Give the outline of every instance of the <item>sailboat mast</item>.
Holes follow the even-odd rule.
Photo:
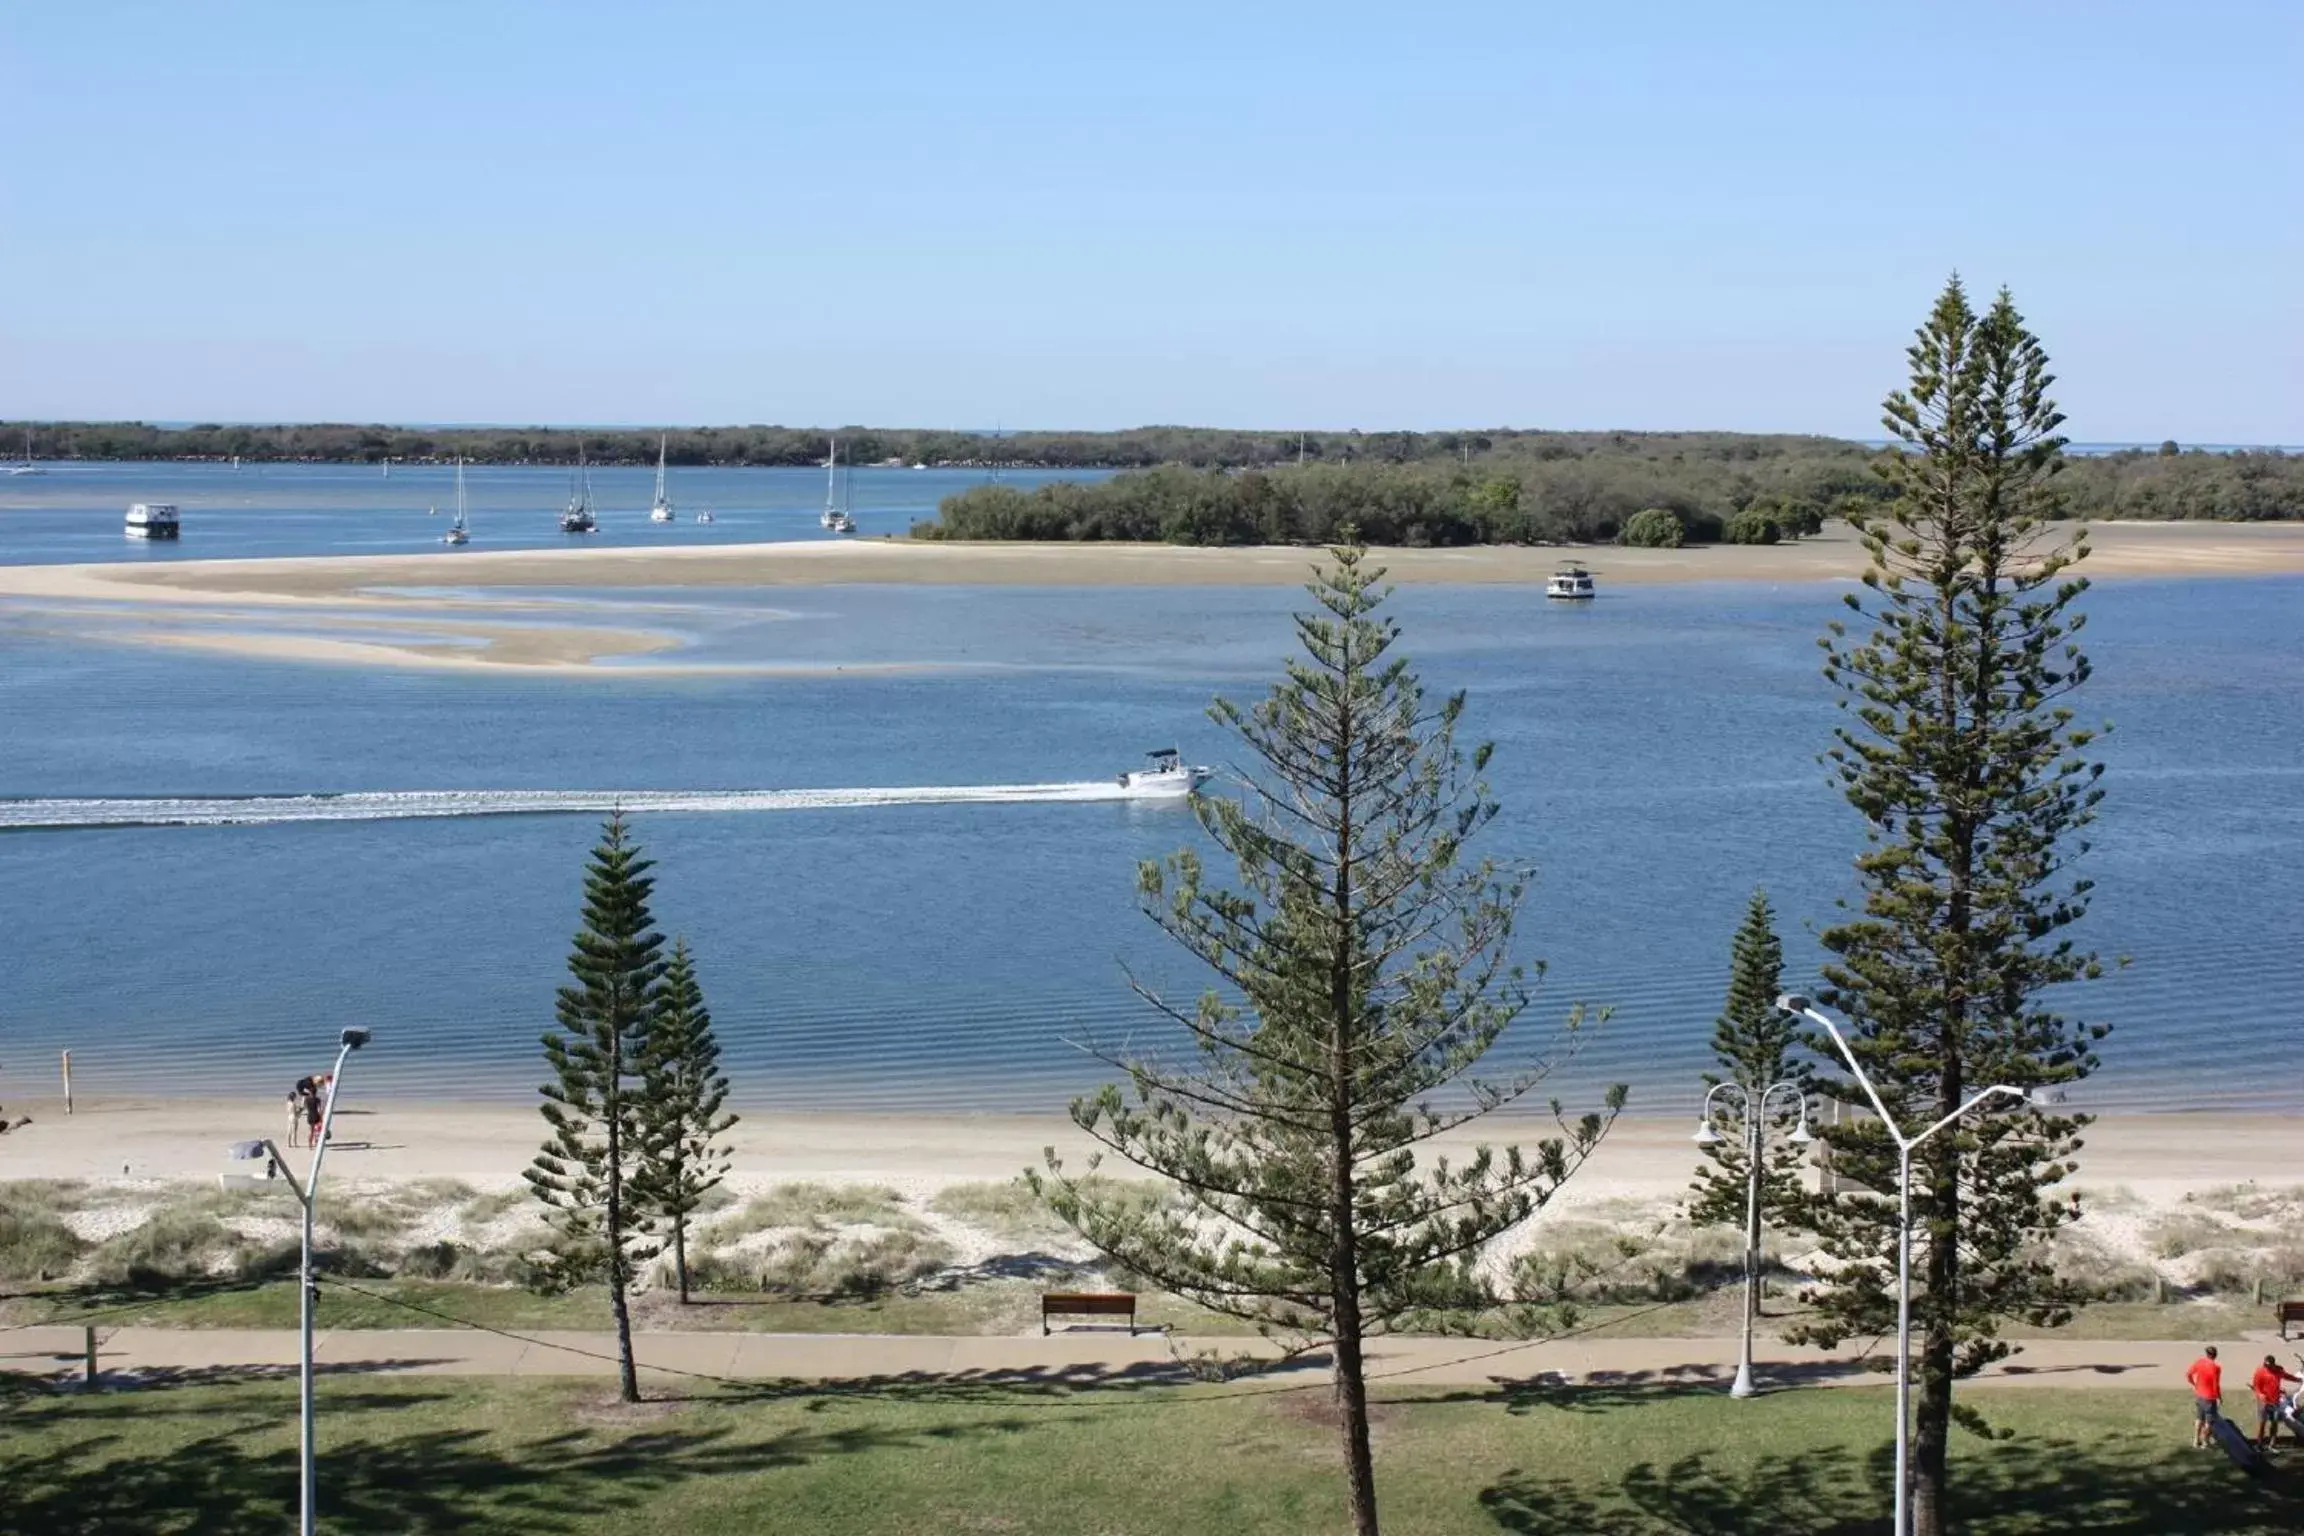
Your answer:
[[[660,443],[659,464],[656,479],[654,500],[656,505],[663,505],[665,500],[666,448],[668,434],[660,434]]]

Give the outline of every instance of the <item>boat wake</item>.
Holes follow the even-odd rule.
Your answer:
[[[1109,780],[1046,784],[864,788],[643,791],[525,790],[402,791],[242,797],[0,799],[0,831],[102,827],[247,825],[520,815],[688,812],[709,813],[810,810],[912,805],[1070,803],[1120,801],[1144,798]]]

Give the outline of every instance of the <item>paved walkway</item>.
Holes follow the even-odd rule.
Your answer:
[[[1207,1379],[1202,1357],[1241,1361],[1275,1354],[1264,1341],[1081,1330],[1044,1337],[651,1332],[634,1338],[642,1372],[667,1380],[701,1377],[864,1386],[921,1384],[1110,1387]],[[1487,1387],[1512,1383],[1616,1387],[1727,1382],[1734,1375],[1734,1339],[1586,1339],[1505,1345],[1458,1338],[1381,1339],[1369,1348],[1370,1376],[1394,1385]],[[615,1372],[612,1334],[541,1329],[515,1337],[470,1330],[333,1330],[317,1335],[316,1360],[324,1374],[397,1373],[505,1376],[601,1376]],[[293,1373],[299,1354],[294,1330],[123,1328],[97,1331],[100,1372],[119,1380]],[[2178,1393],[2196,1342],[2052,1340],[2028,1341],[2019,1356],[1984,1373],[1978,1381],[2003,1386],[2118,1386]],[[1887,1378],[1851,1351],[1834,1354],[1764,1341],[1757,1370],[1764,1385],[1878,1384]],[[84,1370],[83,1328],[36,1326],[0,1332],[0,1370],[70,1377]],[[2241,1382],[2261,1350],[2279,1347],[2269,1331],[2261,1339],[2229,1341],[2224,1351],[2233,1380]],[[1325,1380],[1328,1357],[1316,1353],[1282,1367],[1265,1379]]]

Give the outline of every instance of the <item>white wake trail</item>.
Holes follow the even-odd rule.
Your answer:
[[[1137,799],[1112,780],[1044,784],[862,788],[636,791],[525,790],[402,791],[280,796],[221,797],[0,799],[0,831],[135,826],[205,826],[514,815],[627,812],[749,812],[946,804],[1080,803]]]

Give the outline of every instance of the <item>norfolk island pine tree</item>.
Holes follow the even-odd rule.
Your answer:
[[[2047,1007],[2048,988],[2100,974],[2099,962],[2062,933],[2085,913],[2092,882],[2071,873],[2101,794],[2089,742],[2063,701],[2091,675],[2077,644],[2085,532],[2060,533],[2052,482],[2063,461],[2045,354],[2005,291],[1979,316],[1955,277],[1909,348],[1910,385],[1887,399],[1885,423],[1897,444],[1881,461],[1895,499],[1863,529],[1871,565],[1848,605],[1871,625],[1860,637],[1836,622],[1822,643],[1845,716],[1829,758],[1846,797],[1867,822],[1859,911],[1825,933],[1824,1003],[1845,1013],[1851,1047],[1907,1131],[1933,1123],[1990,1083],[2029,1089],[2070,1082],[2091,1073],[2106,1026],[2071,1022]],[[2082,1298],[2039,1257],[2043,1242],[2078,1214],[2077,1197],[2050,1197],[2072,1170],[2087,1117],[2027,1109],[1969,1116],[1928,1142],[1915,1158],[1913,1522],[1918,1536],[1942,1536],[1954,1380],[2013,1352],[1997,1333],[2003,1318],[2054,1325]],[[1817,1317],[1789,1336],[1826,1344],[1892,1329],[1896,1231],[1896,1153],[1877,1122],[1862,1114],[1824,1132],[1840,1192],[1816,1198],[1811,1223],[1840,1267],[1820,1286]],[[1827,1041],[1811,1041],[1825,1063],[1817,1089],[1855,1107],[1865,1102]]]
[[[548,1274],[560,1286],[601,1278],[607,1284],[617,1339],[621,1399],[639,1401],[627,1295],[638,1266],[653,1256],[646,1196],[633,1185],[647,1137],[641,1072],[665,967],[649,907],[651,865],[629,838],[620,812],[610,817],[587,865],[582,920],[566,964],[576,983],[558,990],[555,1029],[541,1038],[553,1079],[540,1087],[549,1137],[524,1176],[538,1199],[549,1207],[554,1239]]]
[[[691,1298],[685,1239],[692,1219],[729,1170],[729,1155],[722,1138],[739,1118],[722,1110],[730,1085],[719,1067],[720,1050],[686,941],[676,940],[660,988],[641,1069],[643,1139],[637,1180],[644,1200],[661,1220],[669,1239],[679,1300],[685,1306]]]
[[[1139,896],[1147,915],[1241,1000],[1209,993],[1187,1006],[1135,989],[1191,1039],[1189,1060],[1097,1051],[1129,1079],[1074,1103],[1073,1120],[1104,1148],[1175,1186],[1180,1202],[1156,1209],[1067,1169],[1052,1151],[1033,1181],[1055,1212],[1106,1258],[1162,1286],[1302,1346],[1331,1348],[1354,1531],[1373,1536],[1378,1526],[1363,1357],[1364,1338],[1407,1321],[1461,1318],[1505,1302],[1475,1264],[1483,1248],[1534,1213],[1591,1154],[1625,1101],[1621,1086],[1607,1092],[1605,1113],[1586,1114],[1534,1148],[1479,1149],[1461,1164],[1417,1157],[1422,1145],[1524,1095],[1549,1069],[1539,1058],[1499,1083],[1469,1075],[1528,1002],[1528,980],[1509,955],[1522,882],[1463,859],[1464,845],[1497,811],[1480,776],[1491,748],[1461,754],[1453,743],[1463,695],[1432,704],[1395,649],[1397,625],[1377,613],[1387,593],[1357,547],[1336,549],[1309,587],[1315,606],[1294,620],[1303,653],[1253,710],[1220,700],[1210,711],[1262,765],[1244,802],[1197,796],[1200,826],[1237,863],[1244,891],[1210,889],[1191,850],[1140,867]]]

